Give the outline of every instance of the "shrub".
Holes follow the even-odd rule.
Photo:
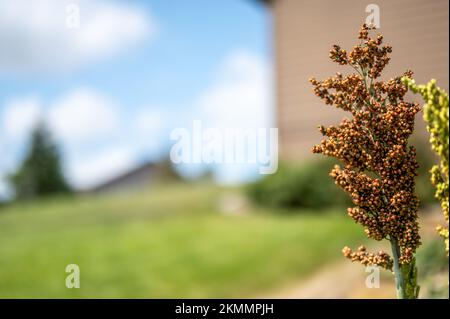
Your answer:
[[[438,204],[438,201],[435,196],[435,190],[430,185],[430,167],[432,167],[435,162],[436,158],[432,152],[428,147],[423,141],[416,141],[412,144],[416,147],[417,153],[416,159],[419,165],[418,171],[418,175],[416,179],[416,191],[419,198],[421,206],[431,205]]]
[[[333,163],[329,160],[321,160],[313,162],[308,162],[300,166],[295,166],[285,163],[281,164],[276,174],[270,175],[248,186],[246,190],[247,194],[254,203],[264,206],[289,209],[300,208],[304,208],[319,209],[334,206],[345,207],[349,201],[342,191],[333,186],[331,179],[327,172],[327,167]]]
[[[421,286],[424,292],[423,297],[426,298],[442,298],[449,299],[448,278],[448,258],[445,252],[442,248],[442,241],[438,239],[432,239],[423,245],[417,252],[417,263],[421,271]]]

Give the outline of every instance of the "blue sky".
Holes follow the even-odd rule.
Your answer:
[[[189,126],[191,121],[198,118],[217,126],[228,126],[222,118],[236,119],[240,126],[269,126],[271,121],[271,67],[270,18],[268,10],[256,0],[216,0],[124,1],[82,0],[74,1],[42,0],[30,2],[25,0],[14,1],[0,0],[0,164],[0,177],[14,169],[23,156],[27,134],[37,118],[44,118],[49,124],[62,148],[68,177],[78,188],[89,187],[145,160],[160,157],[168,148],[168,132],[176,126]],[[221,100],[246,100],[250,106],[234,103],[228,107],[222,107]],[[79,17],[79,26],[67,27],[68,20]],[[0,184],[0,193],[7,193],[4,180]],[[216,113],[208,117],[205,109]],[[234,175],[231,171],[217,175]]]

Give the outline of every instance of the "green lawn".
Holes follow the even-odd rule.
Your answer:
[[[97,297],[102,298],[124,297],[129,298],[202,297],[210,298],[250,297],[269,291],[290,281],[308,276],[321,264],[341,257],[341,248],[345,245],[357,245],[364,236],[360,228],[345,216],[345,212],[326,214],[307,212],[300,214],[278,214],[261,210],[250,212],[243,216],[229,216],[219,213],[217,203],[221,193],[228,190],[203,185],[179,185],[152,190],[131,196],[73,198],[18,205],[0,210],[0,298],[30,297],[37,298]],[[73,263],[79,265],[81,270],[81,289],[67,289],[65,285],[65,266]]]

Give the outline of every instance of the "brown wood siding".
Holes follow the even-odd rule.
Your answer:
[[[383,33],[385,42],[393,46],[392,59],[384,74],[385,79],[402,73],[407,69],[413,69],[417,83],[423,83],[435,77],[441,87],[448,90],[448,72],[449,46],[448,37],[449,19],[448,14],[449,4],[448,0],[384,0],[378,1],[336,0],[273,0],[272,5],[274,20],[274,41],[275,51],[277,120],[280,133],[280,150],[282,158],[296,160],[309,156],[311,147],[322,139],[316,128],[318,124],[327,125],[338,122],[344,113],[324,104],[313,95],[308,79],[313,76],[321,80],[339,71],[346,72],[351,70],[333,63],[328,59],[328,53],[332,45],[336,43],[350,50],[356,42],[359,27],[365,20],[368,13],[364,12],[367,5],[373,3],[379,5],[381,27],[379,32]],[[417,122],[423,138],[427,136],[420,117]],[[418,101],[417,97],[411,97]]]

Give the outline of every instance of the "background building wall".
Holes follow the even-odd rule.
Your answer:
[[[338,44],[349,51],[357,42],[358,30],[369,14],[365,12],[366,6],[372,3],[379,5],[381,27],[378,31],[383,34],[385,42],[393,47],[390,63],[385,70],[383,79],[388,79],[409,69],[413,70],[417,83],[423,83],[432,78],[436,78],[440,87],[448,90],[448,73],[449,45],[448,38],[449,18],[448,14],[449,4],[448,0],[384,0],[372,1],[350,0],[333,1],[329,0],[270,0],[274,18],[274,40],[275,51],[277,120],[280,134],[280,150],[282,158],[295,160],[309,156],[311,147],[320,141],[321,137],[316,128],[318,124],[327,125],[338,122],[346,113],[326,105],[311,92],[312,87],[308,81],[311,76],[321,79],[334,75],[338,70],[344,74],[351,71],[350,67],[340,66],[329,60],[328,53],[333,44]],[[418,127],[424,128],[422,121],[418,119]],[[421,130],[422,139],[427,135]],[[415,101],[420,99],[411,96]]]

